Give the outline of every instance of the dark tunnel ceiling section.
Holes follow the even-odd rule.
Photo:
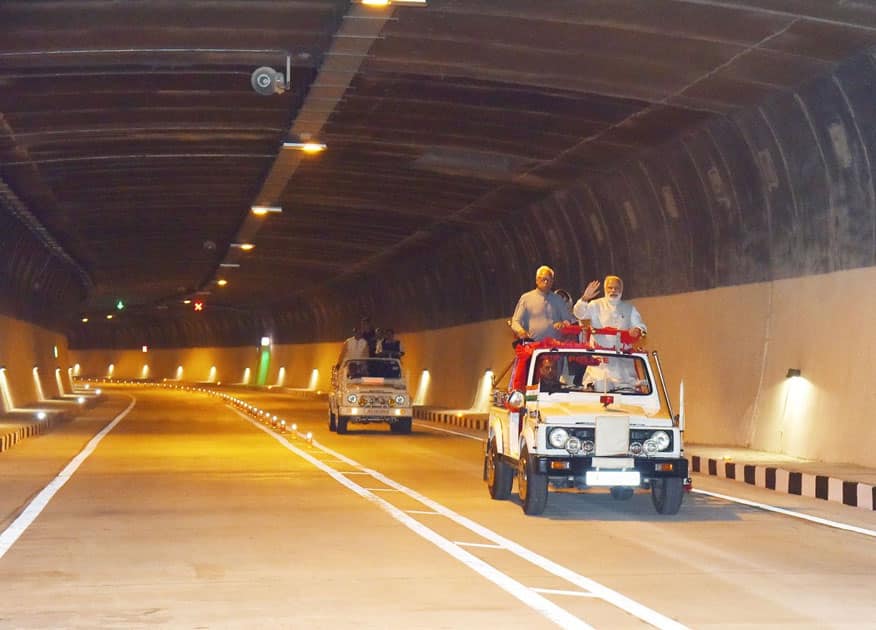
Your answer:
[[[556,0],[430,0],[427,7],[400,7],[379,14],[342,0],[260,1],[0,2],[0,179],[76,264],[53,257],[53,294],[32,278],[46,254],[39,240],[14,250],[4,302],[50,303],[56,293],[69,311],[100,316],[120,296],[128,302],[127,323],[71,329],[81,344],[117,344],[145,329],[168,344],[229,343],[251,323],[330,338],[342,335],[354,314],[429,301],[429,313],[411,313],[395,326],[424,327],[503,316],[540,260],[555,260],[571,284],[612,269],[631,275],[639,295],[683,291],[865,264],[872,252],[866,235],[849,228],[860,208],[872,208],[869,160],[873,128],[859,86],[872,84],[872,56],[859,54],[876,43],[876,9],[867,5],[805,0]],[[284,171],[276,201],[285,212],[267,216],[253,238],[255,250],[234,256],[239,268],[221,268],[242,225],[306,106],[308,116],[323,117],[318,139],[330,148]],[[289,53],[293,87],[282,95],[258,96],[249,84],[257,65],[282,69]],[[201,288],[212,312],[193,327],[167,321]],[[855,171],[848,198],[838,198],[836,183]],[[378,19],[386,22],[375,38],[359,23]],[[77,309],[68,307],[82,291],[82,269],[87,275],[87,293]],[[354,70],[349,86],[340,78],[345,64]],[[820,168],[818,183],[805,185],[795,177],[811,177]],[[807,141],[821,149],[821,158],[806,154]],[[319,95],[307,101],[311,85],[321,85]],[[32,269],[20,280],[13,269]]]

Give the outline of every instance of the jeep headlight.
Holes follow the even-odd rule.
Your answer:
[[[569,437],[568,432],[562,428],[555,428],[549,433],[548,440],[551,446],[555,448],[563,448],[565,445]]]
[[[397,406],[402,406],[406,404],[406,397],[400,394],[395,396],[394,401]]]
[[[350,404],[356,404],[357,402],[357,398],[356,394],[347,394],[347,402]]]
[[[657,451],[662,451],[668,448],[671,442],[669,435],[665,431],[659,430],[653,433],[650,438],[655,444],[657,448]]]

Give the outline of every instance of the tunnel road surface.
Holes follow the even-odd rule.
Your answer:
[[[678,516],[657,516],[646,493],[616,502],[605,493],[552,493],[544,516],[526,517],[516,500],[492,501],[482,480],[483,441],[479,436],[416,423],[412,435],[393,435],[381,424],[340,436],[328,431],[326,403],[270,394],[233,394],[297,427],[297,432],[280,432],[219,398],[192,391],[113,387],[107,401],[47,435],[27,441],[0,456],[0,627],[5,628],[552,628],[742,628],[876,628],[876,538],[794,518],[709,495],[689,494]],[[696,477],[697,487],[758,501],[782,501],[782,507],[874,529],[867,515],[801,497],[781,497],[726,481]]]

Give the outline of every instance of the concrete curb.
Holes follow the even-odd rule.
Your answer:
[[[456,411],[444,409],[431,409],[423,407],[414,407],[413,414],[415,419],[425,420],[475,430],[486,431],[489,426],[489,414],[485,413],[473,413],[461,411]]]
[[[870,510],[876,510],[876,486],[854,481],[848,481],[828,476],[787,470],[779,467],[729,462],[693,455],[691,459],[691,471],[742,482],[759,487],[789,494],[832,501],[845,505]]]
[[[67,412],[59,412],[48,415],[45,420],[35,420],[28,422],[19,422],[0,423],[0,452],[7,451],[19,442],[27,438],[43,434],[48,432],[56,426],[72,418],[72,415]],[[15,425],[20,425],[14,428],[8,426],[4,427],[2,424]]]

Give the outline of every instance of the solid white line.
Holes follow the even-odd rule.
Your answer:
[[[421,510],[406,510],[406,512],[410,514],[429,515],[438,515],[438,513],[433,511]]]
[[[418,426],[439,432],[451,434],[456,436],[463,437],[483,442],[485,442],[485,439],[481,437],[468,434],[447,429],[441,428],[434,426],[430,423],[416,422],[415,425]]]
[[[0,559],[4,556],[12,546],[35,520],[45,508],[53,497],[66,483],[80,466],[90,455],[101,441],[130,411],[136,405],[136,399],[132,397],[130,405],[118,415],[89,441],[82,450],[65,467],[56,477],[39,492],[20,514],[0,535]]]
[[[867,536],[876,537],[876,531],[825,519],[765,504],[717,493],[692,488],[691,492],[705,495],[769,511],[831,527],[856,533],[862,534]]]
[[[591,579],[574,572],[510,540],[424,496],[371,469],[366,468],[357,462],[321,444],[314,440],[313,445],[351,466],[359,467],[386,485],[396,488],[407,495],[482,537],[508,549],[512,553],[567,581],[588,591],[617,607],[662,630],[687,630],[686,626],[651,609]],[[240,415],[284,443],[289,444],[277,435],[240,413]],[[530,597],[536,597],[531,590],[512,579],[512,583],[526,590]],[[511,593],[529,605],[530,601],[521,595],[506,588]],[[491,572],[496,570],[489,565],[485,565]],[[468,554],[457,547],[453,547],[463,553]],[[306,456],[305,452],[294,449]],[[345,479],[342,483],[352,483]],[[394,510],[398,509],[387,503]],[[442,538],[448,544],[453,544]],[[581,623],[576,617],[571,617]],[[378,501],[384,500],[374,497]],[[560,609],[565,614],[566,610]]]
[[[501,545],[493,544],[479,543],[459,541],[454,541],[454,544],[464,547],[488,548],[493,549],[502,549]]]
[[[535,593],[529,588],[466,551],[427,527],[390,503],[361,487],[308,453],[296,447],[281,435],[275,433],[258,422],[233,409],[243,418],[272,437],[286,448],[318,468],[352,491],[381,508],[391,516],[419,535],[495,584],[525,604],[561,627],[585,630],[593,630],[591,626],[549,600]],[[327,452],[335,453],[314,441],[313,445]],[[338,458],[348,463],[353,461],[337,453]]]
[[[598,597],[594,594],[589,592],[581,591],[559,590],[554,589],[536,588],[532,588],[533,591],[546,594],[563,595],[581,597],[591,597],[593,598]]]

